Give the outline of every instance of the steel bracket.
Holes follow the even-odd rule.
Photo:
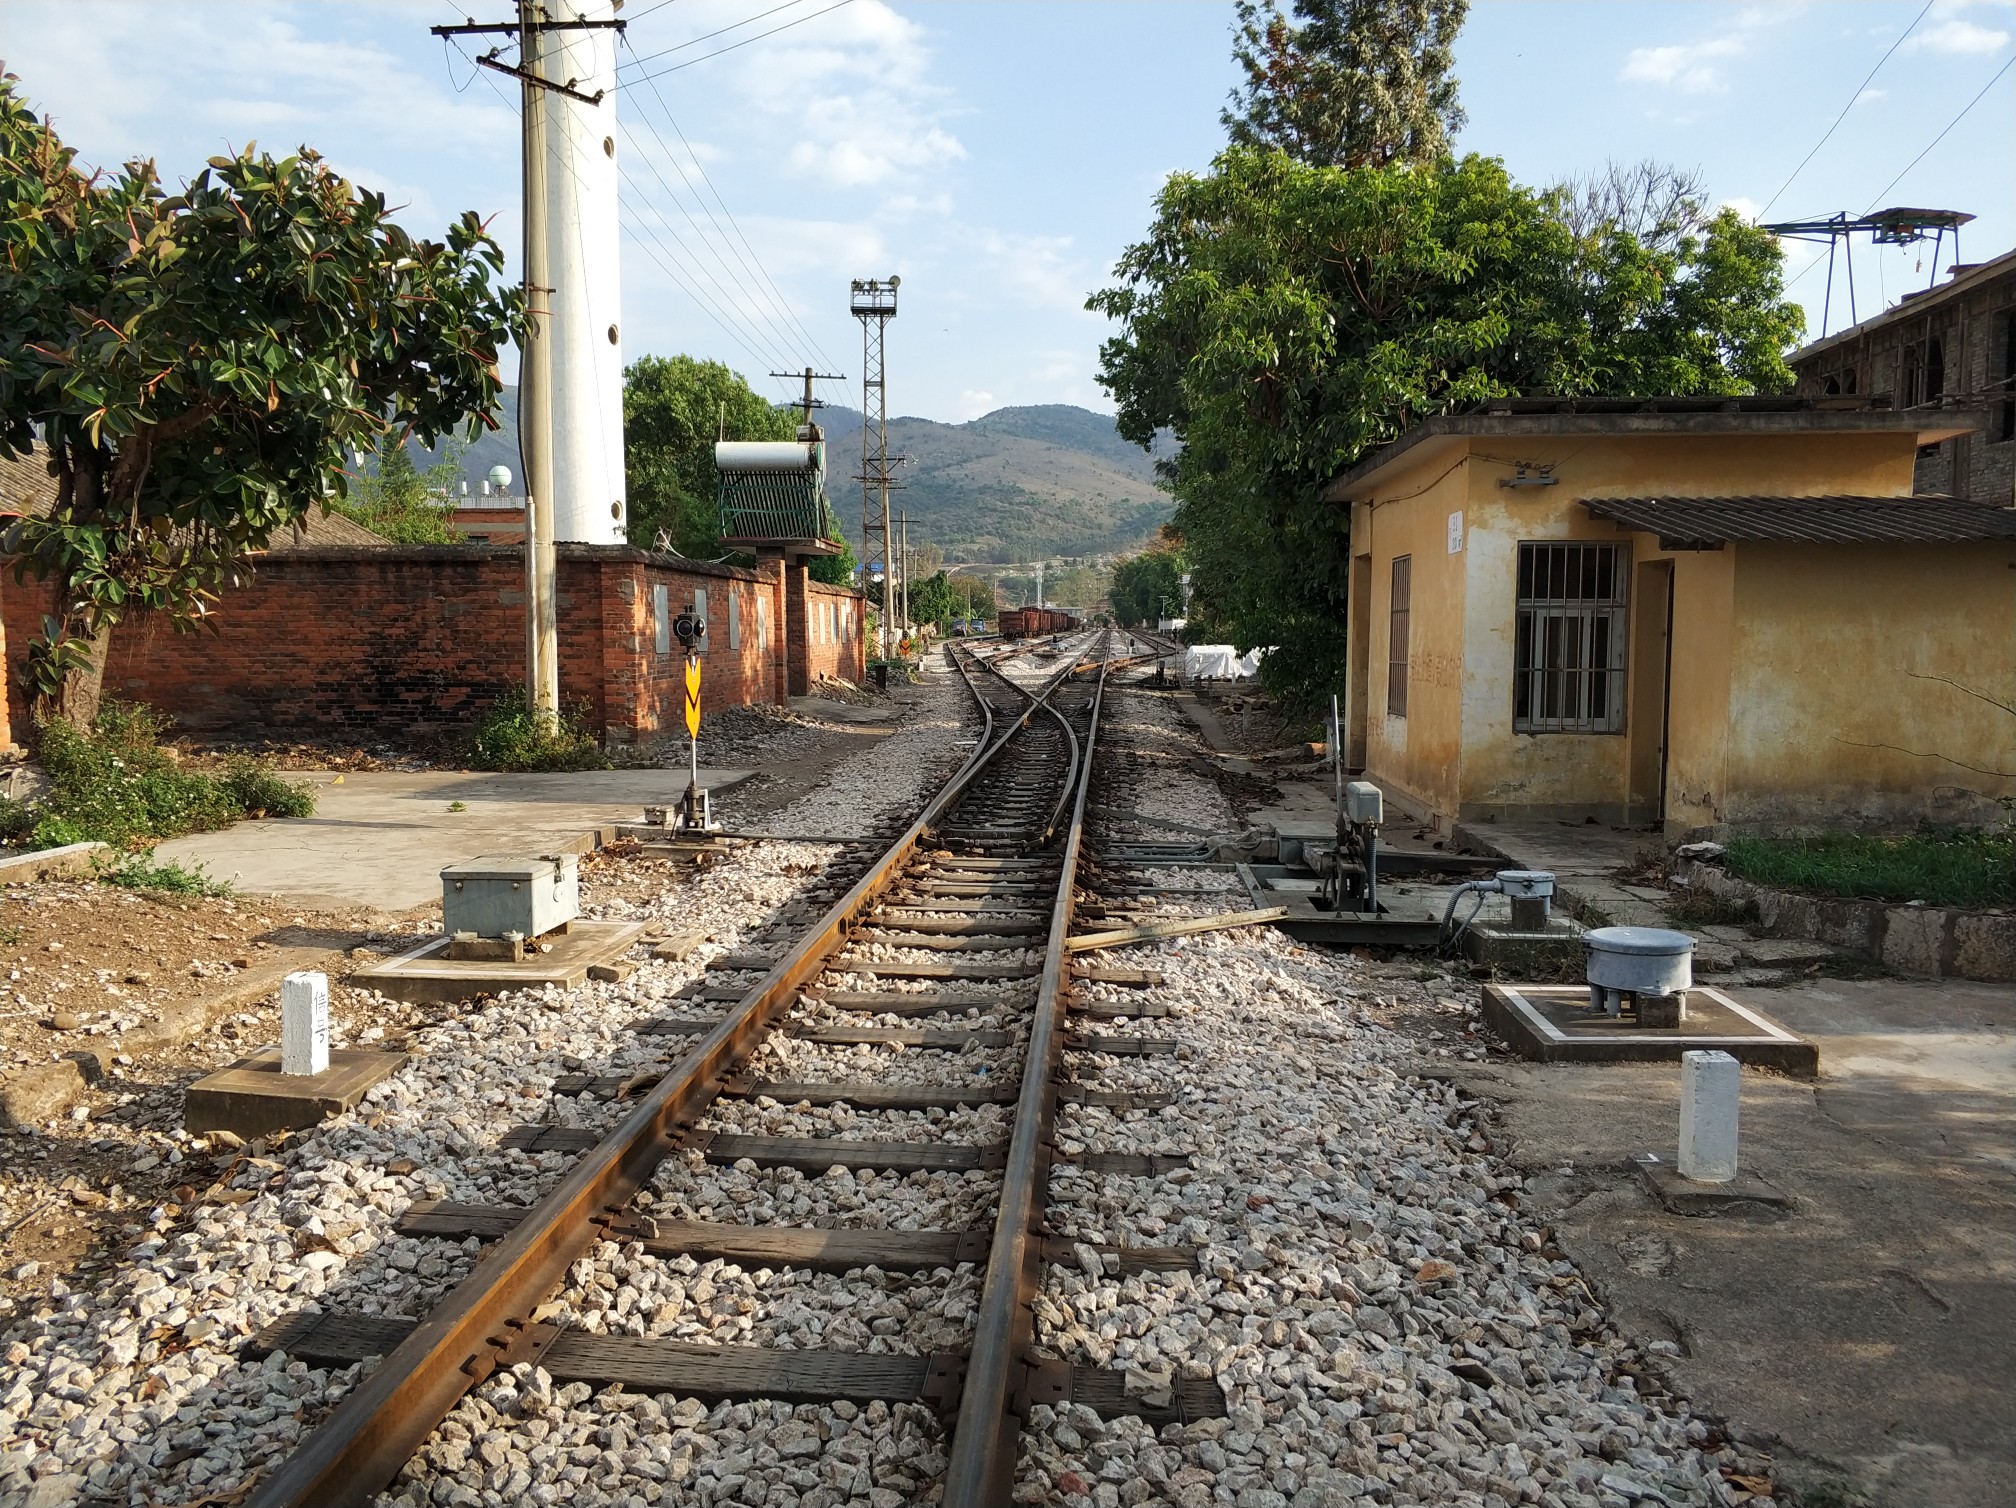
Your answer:
[[[1009,1411],[1019,1418],[1025,1418],[1033,1407],[1040,1404],[1053,1406],[1070,1401],[1072,1390],[1072,1370],[1069,1363],[1063,1360],[1031,1356],[1024,1358],[1017,1370],[1019,1374],[1011,1387],[1009,1397]]]
[[[505,1321],[504,1333],[487,1338],[490,1350],[471,1356],[461,1369],[479,1385],[499,1369],[514,1366],[522,1362],[536,1365],[562,1334],[561,1326],[513,1319]]]

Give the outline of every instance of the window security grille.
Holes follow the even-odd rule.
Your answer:
[[[1411,621],[1411,556],[1401,556],[1392,561],[1391,596],[1389,611],[1389,637],[1387,710],[1389,715],[1404,717],[1407,711],[1409,654]]]
[[[1612,544],[1524,543],[1519,546],[1513,728],[1519,732],[1621,732],[1624,727],[1624,688],[1628,560],[1625,546]]]

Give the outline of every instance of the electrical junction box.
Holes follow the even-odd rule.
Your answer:
[[[1367,825],[1379,825],[1383,823],[1383,792],[1374,784],[1367,781],[1350,781],[1344,787],[1344,810],[1346,819],[1354,824]]]
[[[546,857],[507,855],[480,856],[449,865],[442,870],[444,925],[448,934],[471,933],[483,938],[501,938],[512,932],[531,940],[576,920],[579,909],[578,857],[569,854]]]

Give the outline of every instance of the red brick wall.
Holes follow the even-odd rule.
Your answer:
[[[139,617],[116,628],[108,662],[107,694],[156,706],[193,731],[337,731],[365,742],[458,730],[524,675],[523,562],[518,549],[459,546],[285,552],[261,557],[250,582],[228,592],[203,633],[177,633],[162,619]],[[664,587],[668,621],[694,606],[696,591],[707,592],[708,648],[703,657],[702,708],[782,699],[788,581],[776,562],[755,570],[653,557],[621,547],[562,546],[558,563],[562,701],[586,709],[591,725],[619,742],[683,730],[683,652],[675,637],[660,651],[656,588]],[[0,600],[0,646],[5,646],[10,700],[17,724],[26,715],[18,684],[20,651],[56,598],[53,589],[11,584]]]
[[[836,677],[858,684],[865,679],[865,624],[864,599],[854,590],[810,582],[807,590],[811,632],[808,647],[808,666],[811,677]]]

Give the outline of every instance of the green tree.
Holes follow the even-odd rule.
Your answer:
[[[670,357],[644,356],[626,368],[624,396],[628,538],[638,548],[655,549],[661,536],[679,553],[700,559],[717,555],[720,538],[714,447],[720,437],[749,441],[786,441],[796,438],[796,411],[777,407],[751,389],[745,380],[723,363],[679,355]]]
[[[842,551],[837,555],[811,557],[808,562],[808,573],[812,580],[835,586],[849,586],[855,584],[853,578],[858,565],[851,548],[851,543],[842,539]]]
[[[1173,616],[1182,604],[1181,574],[1184,568],[1182,557],[1173,550],[1156,549],[1125,558],[1115,566],[1108,595],[1117,621],[1122,627],[1153,626],[1164,614],[1165,603]]]
[[[1280,646],[1262,671],[1275,689],[1316,702],[1341,681],[1349,546],[1347,521],[1318,493],[1337,472],[1418,420],[1496,396],[1522,394],[1731,394],[1784,390],[1791,380],[1781,354],[1804,327],[1800,310],[1785,299],[1775,240],[1728,211],[1661,250],[1606,222],[1579,236],[1563,222],[1561,195],[1520,188],[1497,161],[1474,156],[1433,169],[1315,167],[1276,151],[1232,148],[1204,176],[1174,175],[1163,189],[1148,239],[1123,255],[1116,284],[1089,301],[1123,327],[1102,349],[1102,380],[1117,399],[1121,433],[1145,447],[1166,427],[1183,441],[1170,469],[1178,526],[1194,566],[1193,618],[1242,647]]]
[[[961,603],[950,585],[948,573],[942,569],[929,576],[913,580],[909,587],[908,597],[911,622],[918,624],[936,624],[943,627],[958,613]]]
[[[345,494],[345,453],[413,432],[429,444],[460,426],[487,422],[501,390],[495,354],[517,320],[518,295],[498,286],[503,254],[472,211],[453,223],[443,243],[416,240],[387,219],[384,196],[352,187],[308,148],[279,161],[253,151],[216,159],[178,194],[166,194],[151,161],[89,176],[8,79],[0,80],[0,448],[26,456],[39,436],[59,492],[51,514],[20,525],[18,572],[61,582],[63,609],[29,651],[28,679],[39,700],[80,729],[93,724],[111,629],[129,610],[155,610],[182,628],[200,622],[233,570],[331,490]]]
[[[443,448],[442,457],[423,473],[416,467],[406,446],[389,441],[375,467],[356,478],[349,498],[333,503],[334,509],[396,544],[456,544],[465,538],[452,524],[452,504],[446,500],[451,487],[461,479],[461,445],[452,439]]]
[[[955,600],[955,617],[977,617],[990,620],[996,616],[998,609],[994,585],[984,577],[964,572],[950,575],[948,583]]]
[[[1448,150],[1451,136],[1464,122],[1453,74],[1453,44],[1467,13],[1468,0],[1295,0],[1293,8],[1302,25],[1293,24],[1274,1],[1239,0],[1234,56],[1246,79],[1221,117],[1235,145],[1278,148],[1311,165],[1361,167],[1400,162],[1435,164]]]

